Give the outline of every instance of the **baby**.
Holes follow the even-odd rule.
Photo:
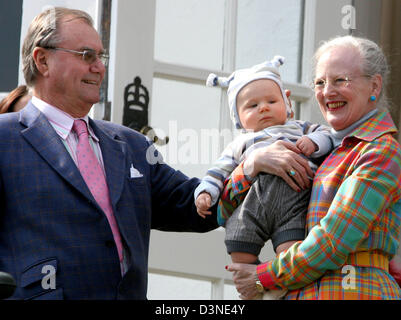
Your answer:
[[[331,151],[333,146],[329,128],[299,120],[292,120],[293,114],[290,103],[284,91],[278,68],[284,63],[284,57],[276,56],[272,61],[268,61],[248,69],[237,70],[229,78],[223,78],[210,74],[206,85],[228,87],[228,101],[232,119],[237,129],[241,129],[242,133],[228,145],[213,167],[208,170],[201,183],[195,191],[195,201],[200,217],[211,213],[207,210],[218,201],[225,180],[240,163],[254,150],[271,144],[279,139],[295,143],[304,156],[313,161],[308,161],[315,171],[320,160]],[[218,223],[226,228],[225,244],[233,262],[246,263],[257,263],[259,254],[266,241],[271,238],[276,255],[288,248],[296,241],[305,239],[305,219],[310,193],[310,189],[297,192],[292,189],[279,177],[271,175],[261,174],[253,181],[265,186],[270,191],[260,195],[261,199],[248,199],[248,203],[264,203],[263,208],[247,210],[247,203],[242,204],[246,207],[238,208],[233,214],[234,206],[218,207]],[[294,176],[297,172],[290,170],[289,175]]]

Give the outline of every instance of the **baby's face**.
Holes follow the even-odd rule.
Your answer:
[[[283,125],[287,119],[287,110],[279,87],[273,80],[261,79],[249,83],[240,90],[237,96],[236,104],[239,118],[243,127],[248,130],[259,131],[271,126],[278,125]]]

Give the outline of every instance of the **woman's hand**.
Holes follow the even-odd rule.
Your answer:
[[[296,191],[310,187],[311,183],[310,178],[313,178],[314,174],[309,165],[307,160],[300,155],[300,151],[293,143],[285,141],[277,141],[265,148],[255,149],[244,162],[244,172],[251,177],[255,177],[258,173],[262,172],[272,174],[279,176],[284,180]],[[290,172],[295,173],[290,176]]]
[[[253,264],[234,263],[227,266],[226,270],[233,272],[233,280],[237,290],[240,294],[240,298],[244,300],[249,300],[254,298],[258,293],[255,283],[256,281],[256,270],[257,266]]]
[[[393,276],[397,283],[401,286],[401,259],[400,255],[396,254],[392,259],[389,264],[389,273]]]

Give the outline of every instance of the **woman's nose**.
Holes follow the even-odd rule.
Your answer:
[[[335,92],[335,87],[332,83],[331,81],[327,81],[327,82],[324,87],[323,90],[324,97],[325,96],[329,96],[335,93],[336,91]]]

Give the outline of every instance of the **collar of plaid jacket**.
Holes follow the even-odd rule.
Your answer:
[[[391,116],[387,110],[383,110],[378,112],[375,116],[370,117],[369,119],[359,126],[348,135],[344,140],[344,141],[348,139],[353,137],[370,142],[385,134],[393,134],[397,132],[396,127],[391,117]]]

